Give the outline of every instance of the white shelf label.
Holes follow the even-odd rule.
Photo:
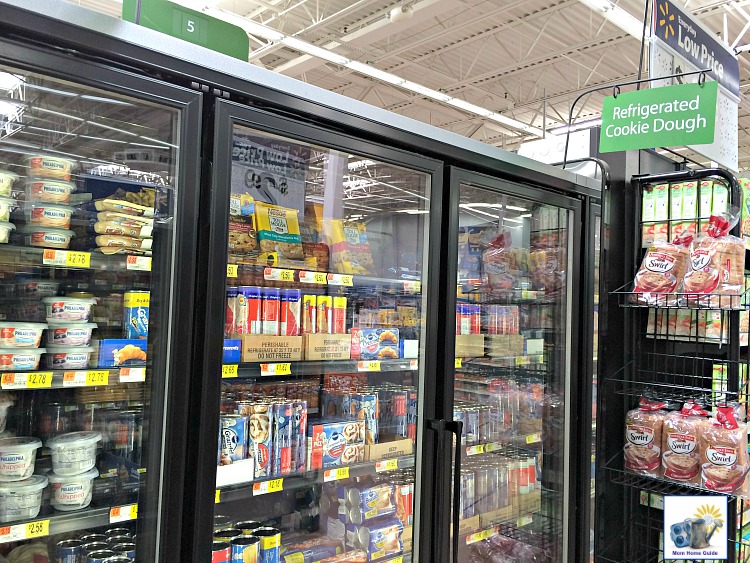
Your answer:
[[[110,524],[133,520],[137,519],[138,515],[138,504],[133,504],[129,505],[126,505],[110,508]]]
[[[391,471],[398,469],[398,458],[383,460],[376,462],[375,468],[378,473],[380,472]]]
[[[121,368],[119,377],[120,383],[135,383],[144,382],[146,377],[146,368]]]
[[[44,537],[49,535],[49,526],[50,520],[48,519],[10,526],[0,527],[0,543],[5,543],[26,540],[35,538]]]
[[[149,256],[140,256],[130,255],[127,256],[126,265],[126,270],[145,271],[152,271],[152,258]]]
[[[327,281],[328,285],[343,286],[353,286],[353,275],[338,274],[334,274],[330,273],[327,276]]]
[[[63,379],[63,387],[105,386],[109,384],[109,370],[96,370],[94,371],[80,371],[64,372]]]
[[[324,482],[329,482],[336,481],[349,478],[349,467],[342,467],[335,469],[325,470],[324,475]]]
[[[405,293],[412,293],[416,294],[421,292],[421,281],[403,281],[403,288]]]
[[[264,280],[270,281],[294,282],[294,270],[281,269],[277,268],[264,268]]]
[[[253,484],[253,494],[254,496],[272,493],[284,490],[283,489],[283,477],[278,479],[273,479],[271,480]]]
[[[260,364],[261,375],[264,376],[291,375],[291,363],[276,363],[274,364]]]
[[[381,362],[376,360],[370,361],[359,361],[357,367],[358,372],[377,372],[381,371]]]
[[[1,389],[28,389],[51,388],[53,376],[53,372],[35,372],[33,373],[9,373],[3,374],[0,383]]]
[[[315,284],[327,284],[327,273],[323,272],[301,271],[300,270],[299,275],[300,282],[304,283]]]
[[[90,268],[90,262],[91,254],[87,252],[81,252],[61,250],[45,249],[43,255],[43,265],[56,266],[86,268]]]
[[[410,370],[418,370],[418,361],[417,359],[414,359],[410,360]]]

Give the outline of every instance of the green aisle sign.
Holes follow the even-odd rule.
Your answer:
[[[246,32],[241,28],[205,14],[179,6],[167,0],[123,0],[122,19],[207,48],[239,59],[247,62],[249,53],[249,40]]]
[[[611,152],[647,148],[710,144],[714,142],[717,93],[717,82],[710,81],[701,86],[697,84],[680,84],[620,94],[616,97],[606,97],[603,104],[600,140],[600,152]]]

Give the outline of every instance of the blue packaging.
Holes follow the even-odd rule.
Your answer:
[[[239,339],[224,339],[223,350],[223,358],[222,362],[226,364],[231,364],[240,363],[241,359],[241,355],[242,341]]]
[[[340,547],[329,545],[319,545],[297,550],[289,550],[284,553],[283,558],[283,563],[313,563],[331,557],[338,555],[341,551]]]
[[[57,549],[57,561],[60,563],[79,563],[83,556],[83,541],[73,539],[71,540],[66,540],[58,542],[56,547]]]
[[[146,362],[147,341],[140,339],[105,339],[99,341],[99,367],[116,367],[145,366]]]
[[[144,291],[129,291],[124,293],[123,300],[123,309],[124,313],[123,322],[123,337],[131,339],[148,339],[148,332],[150,301],[150,292]]]
[[[288,475],[293,471],[292,466],[292,451],[294,407],[292,402],[273,404],[273,448],[272,475],[277,476]],[[294,467],[296,470],[296,457],[294,460]]]
[[[400,357],[400,347],[399,330],[395,328],[359,328],[360,344],[360,360],[372,360],[395,359]]]

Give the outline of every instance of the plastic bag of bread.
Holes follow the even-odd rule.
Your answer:
[[[706,424],[700,441],[701,463],[701,483],[707,489],[723,493],[732,493],[741,485],[748,470],[748,451],[747,428],[746,424],[740,421],[741,409],[731,405],[723,405],[718,407],[715,416]]]
[[[662,475],[661,461],[663,422],[668,413],[663,408],[667,405],[663,402],[650,400],[645,397],[641,397],[639,407],[630,411],[626,415],[626,424],[624,453],[626,470],[643,475],[658,477]]]
[[[680,238],[670,243],[661,241],[655,242],[648,250],[635,277],[634,284],[635,302],[647,305],[655,306],[659,305],[664,306],[674,305],[678,302],[675,292],[679,291],[686,272],[689,255],[690,238]]]
[[[564,247],[556,247],[537,250],[532,251],[529,256],[529,272],[534,289],[543,290],[548,296],[564,288],[565,282],[566,251]]]
[[[689,303],[713,308],[734,309],[741,307],[741,295],[744,289],[745,246],[742,239],[729,235],[729,231],[737,221],[736,216],[728,217],[710,216],[710,222],[707,233],[692,241],[690,253],[689,269],[684,280],[684,288]]]
[[[511,290],[517,287],[519,279],[522,275],[522,271],[518,253],[512,247],[511,232],[507,229],[502,229],[496,236],[489,241],[482,255],[483,277],[490,291],[499,292]]]
[[[708,419],[708,413],[700,406],[693,403],[686,403],[681,411],[671,412],[665,416],[663,425],[662,458],[662,466],[664,477],[671,480],[699,485],[701,481],[699,442]]]

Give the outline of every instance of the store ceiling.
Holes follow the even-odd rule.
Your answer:
[[[377,68],[540,129],[553,129],[565,123],[572,100],[585,89],[637,78],[640,42],[580,0],[258,0],[177,0],[180,4],[238,15],[356,61],[368,63]],[[519,130],[358,73],[344,67],[309,56],[278,42],[274,44],[251,35],[251,62],[350,97],[512,151],[528,136]],[[726,22],[727,40],[740,46],[750,43],[750,29],[745,29],[750,13],[750,0],[676,0],[722,38]],[[750,104],[743,96],[739,112],[739,151],[741,168],[750,169]],[[598,118],[605,92],[591,95],[575,108],[577,122]],[[77,4],[118,17],[121,9],[121,0],[72,0]],[[750,86],[750,53],[740,55],[741,92],[745,94]],[[643,16],[644,0],[619,0],[614,3],[640,20]],[[412,17],[396,22],[389,20],[390,11],[404,4],[412,9]],[[702,162],[705,158],[681,152]]]

